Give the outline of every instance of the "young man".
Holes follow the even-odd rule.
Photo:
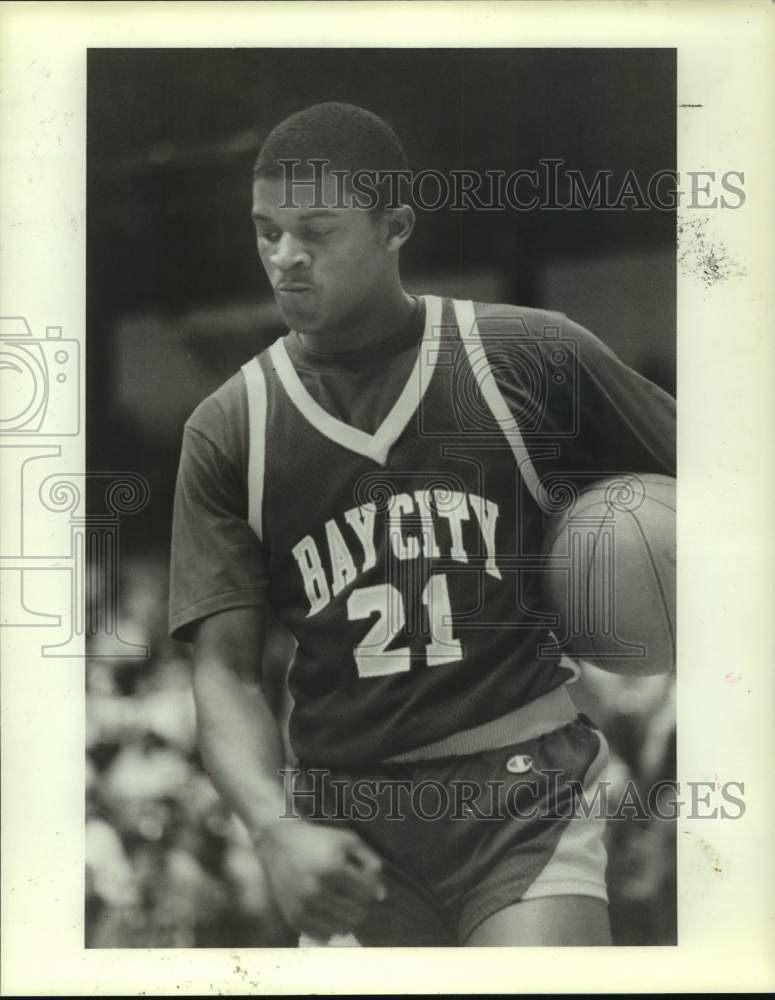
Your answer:
[[[624,365],[594,336],[559,313],[408,295],[401,285],[398,254],[414,228],[414,211],[377,182],[375,206],[357,200],[359,170],[394,172],[408,168],[400,142],[383,120],[351,105],[322,104],[288,118],[268,135],[254,168],[253,211],[259,256],[291,332],[248,364],[197,408],[185,427],[174,514],[170,620],[172,635],[193,642],[195,691],[202,757],[218,790],[248,827],[287,926],[322,940],[351,931],[366,945],[609,944],[602,822],[568,817],[568,782],[592,791],[605,766],[606,740],[574,707],[565,689],[576,668],[554,648],[537,572],[546,506],[553,485],[570,480],[581,485],[619,471],[674,473],[674,401]],[[286,766],[281,733],[264,692],[249,683],[260,675],[266,606],[293,632],[298,644],[288,681],[294,701],[288,733],[300,772],[292,796],[280,773]]]

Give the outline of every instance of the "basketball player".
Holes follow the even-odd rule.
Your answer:
[[[375,206],[355,201],[354,171],[406,171],[405,153],[392,129],[370,111],[329,102],[309,108],[279,124],[268,136],[255,164],[252,207],[259,256],[290,331],[201,403],[185,426],[175,502],[171,578],[170,632],[192,644],[201,754],[214,783],[250,832],[291,938],[300,931],[321,940],[352,931],[364,945],[606,945],[609,941],[602,822],[564,815],[567,782],[593,790],[606,765],[606,740],[587,718],[578,714],[565,688],[577,669],[555,646],[540,598],[537,560],[551,484],[573,481],[582,485],[619,471],[674,474],[674,400],[626,366],[592,334],[559,313],[406,294],[399,275],[399,256],[416,220],[409,204],[392,202],[377,182]],[[290,793],[281,733],[264,690],[249,683],[260,674],[267,608],[291,630],[298,644],[288,680],[294,702],[288,730],[299,773]],[[361,808],[341,807],[346,793],[358,787]],[[492,809],[492,789],[517,808]],[[450,808],[440,811],[432,797],[450,794]]]

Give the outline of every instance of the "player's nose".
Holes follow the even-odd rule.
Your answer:
[[[283,233],[270,256],[270,260],[272,264],[282,270],[287,270],[300,265],[308,265],[310,261],[309,255],[303,245],[289,233]]]

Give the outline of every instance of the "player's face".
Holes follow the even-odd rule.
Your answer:
[[[354,207],[337,207],[337,192],[332,178],[326,176],[319,202],[331,207],[313,208],[316,196],[311,186],[296,184],[294,189],[280,178],[258,178],[253,186],[253,214],[259,255],[284,318],[288,325],[299,332],[309,334],[335,330],[367,311],[369,301],[379,301],[378,290],[390,273],[390,254],[386,245],[386,230],[379,215]]]

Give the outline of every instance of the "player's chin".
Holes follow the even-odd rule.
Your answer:
[[[314,333],[325,327],[325,316],[320,303],[316,298],[308,294],[300,295],[291,294],[277,295],[277,300],[280,311],[286,323],[300,333]]]

